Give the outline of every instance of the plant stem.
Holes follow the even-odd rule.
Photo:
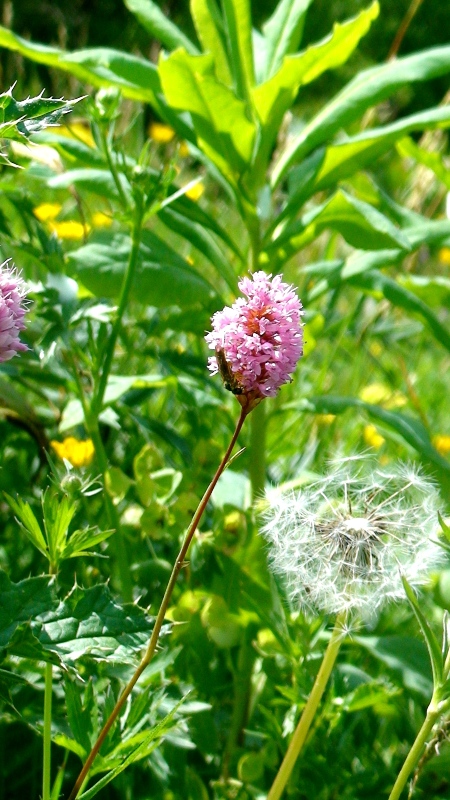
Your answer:
[[[51,731],[52,709],[52,684],[53,672],[51,663],[46,663],[45,668],[45,683],[44,706],[43,739],[43,770],[42,793],[42,800],[51,800]]]
[[[425,719],[411,748],[389,796],[389,800],[397,800],[399,799],[408,779],[418,762],[432,729],[442,712],[442,709],[432,700],[428,709]]]
[[[249,475],[251,484],[253,500],[259,497],[264,493],[266,475],[266,401],[261,403],[254,409],[250,423],[249,467]]]
[[[344,627],[347,615],[342,611],[338,616],[327,648],[313,687],[282,763],[271,788],[267,796],[267,800],[279,800],[282,794],[300,753],[322,697],[342,643],[344,639]]]
[[[242,408],[234,433],[218,468],[212,480],[204,494],[199,504],[187,531],[183,543],[172,570],[154,625],[152,633],[145,653],[137,669],[123,691],[104,726],[85,763],[69,796],[69,800],[75,800],[96,756],[128,697],[143,672],[150,663],[152,659],[156,649],[160,633],[176,581],[183,566],[185,558],[191,542],[208,502],[220,476],[226,467],[228,461],[243,424],[248,413],[248,409]]]
[[[138,261],[140,243],[141,243],[144,214],[144,206],[142,197],[137,193],[135,211],[135,215],[132,233],[132,245],[127,267],[121,289],[119,301],[114,324],[107,344],[104,363],[99,382],[91,407],[93,412],[98,416],[101,412],[108,379],[111,369],[115,346],[119,335],[122,324],[122,319],[126,308]]]

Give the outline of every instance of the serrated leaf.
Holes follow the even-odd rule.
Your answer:
[[[426,643],[431,663],[433,675],[434,689],[438,689],[442,685],[444,664],[440,646],[426,618],[421,610],[415,594],[412,588],[409,584],[406,578],[402,575],[402,581],[407,598],[416,617]]]
[[[28,578],[16,584],[12,583],[4,572],[0,570],[0,648],[7,648],[17,628],[42,614],[49,612],[56,605],[56,596],[53,588],[49,583],[48,577]]]
[[[135,278],[131,291],[131,297],[139,302],[156,306],[166,306],[170,303],[183,307],[199,303],[208,306],[216,293],[213,287],[174,250],[161,239],[147,229],[143,232]],[[83,285],[96,296],[114,298],[119,296],[131,248],[131,238],[124,234],[96,233],[87,244],[78,249],[68,252],[67,257]]]
[[[348,713],[353,713],[373,706],[379,703],[384,703],[391,699],[399,690],[389,686],[379,681],[372,681],[367,683],[361,684],[342,698],[340,698],[339,708]]]
[[[186,51],[192,54],[197,54],[198,50],[191,40],[167,17],[158,5],[151,0],[124,0],[126,6],[130,12],[134,14],[142,25],[151,35],[162,43],[169,50],[179,47],[184,47]]]
[[[438,77],[450,72],[450,45],[433,48],[397,59],[361,72],[312,119],[286,149],[275,166],[272,177],[272,186],[277,185],[294,162],[300,162],[304,157],[370,108],[390,96],[401,86]]]
[[[391,635],[384,635],[380,636],[355,636],[354,641],[367,650],[374,656],[391,669],[401,673],[401,685],[420,693],[425,698],[429,700],[433,687],[431,677],[431,672],[426,647],[422,641],[411,636]]]
[[[22,528],[30,540],[39,551],[48,559],[50,555],[49,550],[40,526],[29,504],[24,501],[19,497],[13,498],[5,493],[6,500],[16,516]]]
[[[60,560],[83,556],[96,555],[89,550],[108,538],[114,533],[114,530],[100,531],[96,528],[86,528],[88,529],[74,531],[70,536],[61,553]]]

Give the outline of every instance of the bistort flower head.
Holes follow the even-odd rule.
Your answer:
[[[386,602],[404,597],[402,575],[413,587],[425,583],[431,570],[439,565],[444,551],[437,542],[437,521],[438,493],[433,484],[414,467],[403,465],[388,469],[374,468],[369,473],[367,459],[362,457],[335,462],[328,476],[320,479],[299,492],[269,498],[263,533],[270,544],[270,557],[274,570],[284,577],[291,601],[307,609],[327,613],[357,610],[367,614],[380,607]]]
[[[220,372],[226,388],[234,393],[243,405],[250,403],[254,405],[265,397],[274,397],[282,385],[290,380],[290,376],[303,352],[303,334],[301,322],[302,306],[292,286],[283,282],[281,276],[272,276],[260,271],[239,280],[239,288],[247,299],[238,298],[233,305],[215,313],[212,318],[212,331],[205,337],[211,349],[215,349],[215,356],[209,358],[209,368],[213,374]]]
[[[24,317],[27,310],[26,291],[25,284],[19,273],[7,261],[0,265],[0,364],[10,359],[20,351],[25,351],[29,348],[19,340],[19,333],[25,328]]]

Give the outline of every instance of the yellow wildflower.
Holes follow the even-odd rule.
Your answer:
[[[332,414],[316,414],[315,418],[318,425],[323,425],[327,426],[332,424],[336,417],[336,415]]]
[[[381,405],[388,409],[398,408],[403,406],[407,403],[407,399],[400,391],[394,391],[387,385],[380,383],[372,383],[363,388],[359,394],[359,398],[366,403]]]
[[[94,227],[105,228],[111,226],[112,222],[112,217],[102,212],[95,212],[92,216],[92,222]]]
[[[61,459],[65,459],[71,463],[74,467],[81,467],[89,465],[93,459],[94,455],[94,447],[91,439],[83,440],[78,440],[73,437],[67,437],[61,442],[55,440],[50,443],[55,452]]]
[[[58,134],[75,139],[80,140],[85,144],[92,148],[97,148],[88,123],[81,121],[58,127]]]
[[[450,248],[446,247],[441,249],[440,248],[438,255],[439,261],[443,264],[450,266]]]
[[[180,144],[179,149],[179,155],[181,158],[185,158],[189,156],[190,154],[189,148],[186,142],[182,141]]]
[[[175,136],[175,131],[169,126],[165,124],[157,122],[153,122],[149,125],[148,132],[149,136],[155,141],[162,144],[166,144],[172,141]]]
[[[42,203],[34,209],[33,213],[41,222],[45,222],[50,220],[54,220],[60,212],[62,207],[59,203]]]
[[[56,234],[60,239],[75,240],[82,240],[88,232],[89,228],[79,222],[71,220],[58,222],[51,222],[50,225],[52,232]]]
[[[380,356],[383,351],[383,349],[381,345],[378,341],[371,341],[369,349],[371,354],[376,358]]]
[[[186,197],[187,197],[195,202],[197,202],[203,194],[205,189],[203,182],[199,182],[186,191]]]
[[[385,442],[384,438],[373,424],[369,424],[364,427],[364,440],[367,445],[376,449],[380,449]]]
[[[450,435],[444,435],[440,434],[442,435],[437,435],[433,437],[432,441],[434,446],[439,453],[444,456],[450,454]]]

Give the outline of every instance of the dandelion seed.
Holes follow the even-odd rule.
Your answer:
[[[243,405],[250,403],[254,405],[265,397],[274,397],[284,383],[288,382],[303,351],[303,334],[301,322],[302,306],[292,286],[283,282],[281,276],[270,277],[263,270],[239,281],[239,288],[247,299],[238,298],[234,304],[213,315],[212,322],[213,331],[205,336],[210,348],[215,350],[215,355],[209,359],[209,368],[213,374],[220,372],[226,388],[234,393]]]
[[[7,261],[0,265],[0,363],[10,360],[20,351],[25,351],[29,348],[19,340],[19,333],[25,329],[24,318],[27,311],[26,289],[25,284],[17,270]]]
[[[390,469],[375,468],[367,475],[367,459],[357,458],[334,464],[329,475],[320,479],[300,492],[276,496],[266,509],[263,533],[270,544],[270,557],[274,570],[285,578],[289,596],[293,603],[322,613],[336,613],[358,610],[368,614],[386,602],[404,597],[402,574],[413,587],[425,583],[431,571],[440,564],[444,552],[433,537],[437,534],[438,493],[434,485],[413,467],[402,465]]]

